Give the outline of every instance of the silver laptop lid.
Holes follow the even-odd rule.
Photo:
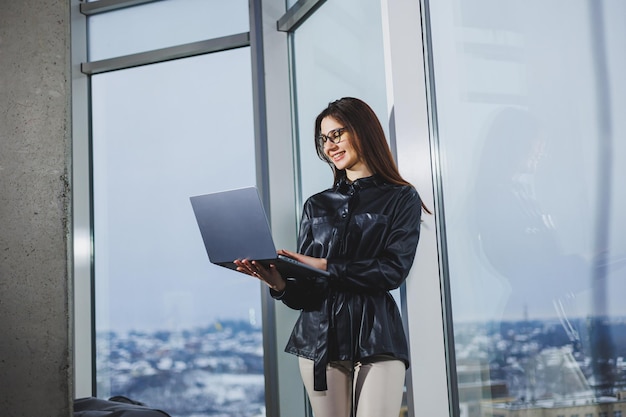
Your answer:
[[[191,202],[210,261],[216,264],[232,263],[234,259],[253,259],[260,260],[276,258],[276,251],[273,241],[268,221],[257,190],[254,186],[190,197]]]

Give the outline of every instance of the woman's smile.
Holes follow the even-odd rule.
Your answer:
[[[345,151],[340,151],[331,155],[331,159],[334,161],[338,161],[345,155]]]

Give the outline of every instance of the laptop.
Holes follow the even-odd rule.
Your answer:
[[[283,255],[277,255],[268,221],[256,187],[246,187],[237,189],[189,197],[210,262],[217,265],[231,269],[236,270],[236,266],[233,261],[239,259],[256,260],[267,268],[271,263],[275,265],[284,277],[303,278],[325,276],[329,276],[328,272],[310,266]]]

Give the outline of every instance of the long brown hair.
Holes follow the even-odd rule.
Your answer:
[[[315,145],[318,156],[330,166],[333,172],[335,184],[346,176],[345,170],[338,170],[324,153],[323,144],[317,140],[321,133],[321,123],[324,118],[331,117],[338,121],[350,132],[353,146],[358,154],[373,173],[378,175],[388,182],[393,184],[413,186],[404,179],[399,172],[386,139],[384,131],[380,122],[372,108],[362,100],[351,97],[345,97],[330,103],[317,117],[315,123]],[[422,202],[422,207],[426,212],[431,213],[426,206]]]

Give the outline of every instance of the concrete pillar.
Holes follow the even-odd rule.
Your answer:
[[[0,414],[11,417],[56,416],[68,417],[72,414],[71,328],[70,241],[70,145],[70,2],[66,0],[26,1],[0,0]]]

